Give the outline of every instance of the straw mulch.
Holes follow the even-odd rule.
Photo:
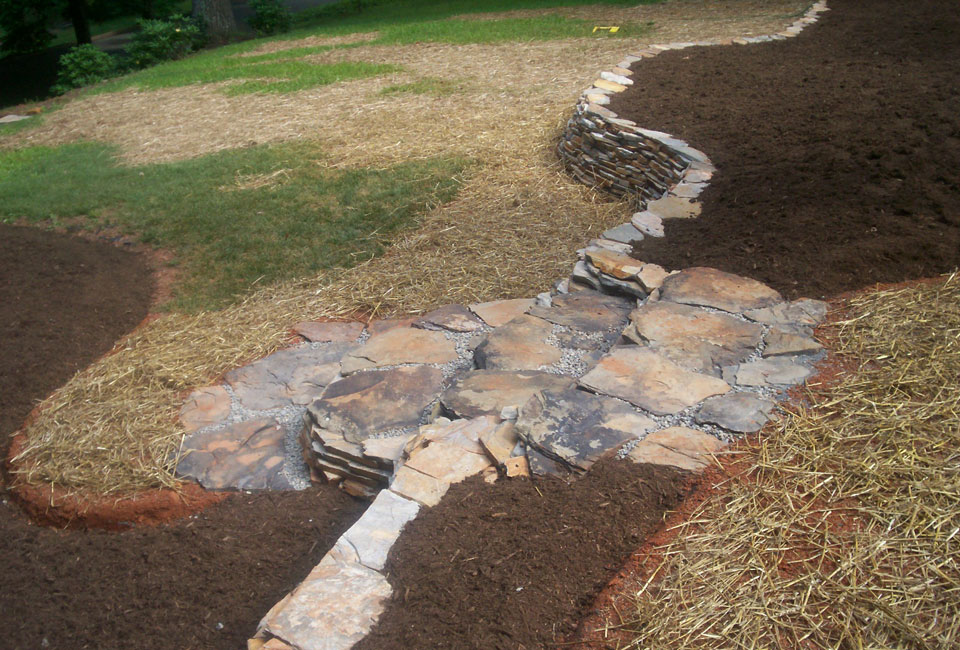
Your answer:
[[[956,273],[942,282],[869,293],[850,302],[850,317],[835,327],[841,353],[855,362],[858,370],[842,377],[835,386],[810,392],[811,407],[797,410],[759,442],[754,468],[730,479],[720,496],[708,500],[678,529],[676,539],[658,550],[666,559],[637,593],[637,619],[629,624],[637,648],[954,648],[960,646],[960,441],[960,277]]]
[[[733,0],[721,3],[680,0],[666,4],[623,9],[622,19],[656,22],[648,41],[591,39],[488,45],[359,46],[313,56],[318,61],[353,59],[402,64],[403,74],[337,84],[296,93],[226,96],[210,85],[147,92],[132,90],[75,101],[49,116],[41,127],[0,139],[0,146],[54,145],[86,138],[115,143],[129,165],[182,159],[228,148],[306,138],[316,141],[321,164],[338,167],[383,166],[416,158],[450,155],[477,161],[454,201],[424,214],[415,230],[397,240],[383,256],[355,267],[260,290],[236,306],[216,313],[164,315],[127,339],[117,352],[80,373],[46,402],[26,430],[27,444],[17,460],[20,479],[112,495],[174,484],[172,460],[183,436],[175,418],[187,390],[210,383],[230,369],[275,350],[287,341],[289,328],[299,320],[362,313],[379,316],[415,312],[446,304],[535,295],[571,270],[577,247],[629,215],[629,206],[598,195],[566,177],[552,151],[578,94],[603,67],[615,64],[622,55],[649,42],[689,41],[777,31],[806,6],[793,0]],[[379,95],[379,89],[425,77],[452,80],[462,91],[446,97],[403,94]]]

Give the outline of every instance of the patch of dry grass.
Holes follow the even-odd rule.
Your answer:
[[[832,388],[811,393],[812,407],[796,411],[760,443],[754,468],[731,481],[721,496],[707,501],[679,530],[676,539],[661,549],[666,557],[656,579],[642,586],[637,597],[638,619],[629,626],[638,634],[632,648],[954,648],[960,645],[960,421],[960,277],[956,273],[941,282],[866,294],[850,302],[851,317],[836,328],[841,353],[854,359],[858,368]]]
[[[649,43],[698,40],[779,31],[806,3],[791,1],[731,0],[721,3],[682,0],[625,10],[631,20],[653,20],[656,27],[647,41],[589,39],[490,45],[361,46],[314,55],[319,60],[371,60],[404,65],[406,73],[341,83],[296,93],[227,96],[206,85],[147,92],[131,90],[81,99],[50,115],[41,127],[0,139],[0,146],[50,145],[92,139],[118,144],[128,164],[175,160],[246,145],[304,138],[319,141],[327,166],[382,166],[416,158],[455,155],[482,163],[466,180],[456,200],[425,215],[415,231],[400,238],[383,256],[353,268],[261,290],[240,305],[216,313],[163,316],[129,338],[117,352],[78,374],[49,400],[27,431],[28,443],[19,460],[22,479],[105,493],[117,493],[173,484],[169,459],[182,437],[175,418],[185,390],[208,383],[231,368],[279,348],[294,322],[310,318],[367,312],[382,316],[419,311],[444,304],[533,295],[568,273],[585,240],[626,219],[629,206],[598,195],[565,176],[552,149],[578,95],[602,69],[616,64],[624,54]],[[464,91],[441,97],[405,93],[382,95],[380,89],[426,77],[452,80]]]

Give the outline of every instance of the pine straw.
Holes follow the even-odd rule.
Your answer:
[[[480,162],[466,178],[456,200],[424,215],[415,230],[397,240],[383,256],[355,267],[260,290],[232,309],[196,315],[164,315],[133,335],[116,352],[83,371],[49,399],[26,429],[27,444],[18,458],[20,479],[113,495],[174,484],[172,459],[183,437],[175,418],[187,390],[210,383],[229,369],[278,349],[288,338],[288,329],[300,320],[365,313],[381,316],[418,312],[441,305],[534,295],[570,272],[577,250],[591,237],[626,219],[630,206],[596,195],[562,173],[553,150],[576,96],[601,70],[643,43],[628,40],[574,39],[556,42],[489,45],[362,46],[318,55],[317,59],[358,58],[405,65],[405,74],[342,83],[287,95],[265,94],[228,97],[211,85],[146,92],[130,90],[75,101],[49,117],[42,127],[1,140],[0,146],[53,145],[87,138],[116,143],[129,164],[177,160],[228,148],[309,137],[318,141],[325,156],[321,164],[337,167],[384,166],[421,157],[460,156]],[[652,17],[658,26],[650,42],[690,41],[780,30],[805,3],[737,0],[723,3],[679,2],[627,10],[633,19]],[[429,76],[454,81],[465,91],[445,98],[404,94],[379,96],[380,88]]]
[[[755,468],[731,480],[720,498],[708,499],[663,549],[665,557],[656,577],[640,588],[637,598],[638,619],[627,626],[637,634],[633,648],[960,648],[960,438],[960,277],[955,273],[943,282],[869,293],[849,304],[853,317],[839,324],[836,334],[843,354],[851,356],[860,367],[834,387],[810,393],[814,406],[797,410],[759,444]]]

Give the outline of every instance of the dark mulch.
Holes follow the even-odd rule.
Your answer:
[[[102,243],[33,228],[0,224],[0,444],[0,451],[6,451],[6,437],[21,425],[34,405],[67,381],[73,374],[110,350],[120,337],[130,331],[147,316],[154,287],[150,267],[136,254]]]
[[[341,533],[361,514],[364,504],[331,487],[300,493],[237,495],[195,517],[168,526],[133,530],[122,533],[62,531],[39,527],[27,522],[4,493],[0,493],[0,634],[5,648],[80,648],[242,648],[265,612],[307,574]],[[33,406],[74,374],[103,354],[147,315],[153,288],[150,268],[140,256],[111,246],[47,231],[0,224],[0,451],[6,454],[9,434],[19,427]]]
[[[697,265],[714,267],[767,282],[789,296],[831,296],[878,282],[896,282],[952,271],[960,262],[960,13],[952,0],[832,0],[821,21],[792,40],[747,46],[703,47],[667,52],[634,65],[636,85],[610,103],[612,110],[647,127],[674,133],[708,154],[720,170],[703,196],[703,215],[697,220],[667,222],[665,239],[645,239],[635,250],[635,257],[676,269]]]
[[[355,647],[359,650],[408,650],[412,648],[541,648],[570,634],[602,588],[634,549],[661,523],[665,511],[674,507],[685,493],[685,474],[668,468],[609,460],[594,467],[589,473],[570,485],[554,479],[500,481],[491,487],[477,477],[452,487],[439,505],[423,512],[407,526],[390,555],[387,568],[395,594],[371,635]]]
[[[246,647],[246,639],[254,633],[259,619],[315,566],[340,535],[359,516],[364,505],[334,487],[324,487],[301,492],[235,496],[193,517],[167,526],[131,530],[124,533],[59,531],[28,524],[7,504],[0,508],[0,636],[6,648],[28,649],[129,648],[166,650],[213,649],[235,650]]]

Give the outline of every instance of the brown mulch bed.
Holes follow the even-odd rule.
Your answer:
[[[571,485],[557,479],[502,480],[491,486],[477,476],[451,488],[439,505],[423,512],[407,526],[389,556],[387,572],[395,594],[375,629],[356,648],[360,650],[407,650],[411,648],[543,648],[571,633],[624,558],[661,524],[665,511],[675,508],[687,491],[688,474],[669,468],[611,460],[599,464]]]
[[[703,47],[669,51],[634,65],[636,85],[615,98],[609,108],[645,127],[670,132],[706,152],[719,169],[702,198],[703,210],[700,219],[667,221],[665,239],[646,239],[635,248],[635,257],[674,269],[705,265],[752,277],[771,285],[788,296],[828,297],[877,282],[895,282],[952,271],[960,262],[960,12],[947,0],[832,0],[821,21],[792,40],[747,46]]]
[[[306,575],[338,537],[359,516],[366,505],[333,488],[319,488],[300,493],[236,495],[196,516],[165,526],[139,528],[120,533],[56,530],[31,524],[0,489],[0,637],[8,648],[243,648],[264,613]],[[5,458],[10,436],[36,404],[77,372],[103,354],[147,316],[154,287],[150,266],[138,255],[113,246],[43,230],[0,224],[0,450]]]

